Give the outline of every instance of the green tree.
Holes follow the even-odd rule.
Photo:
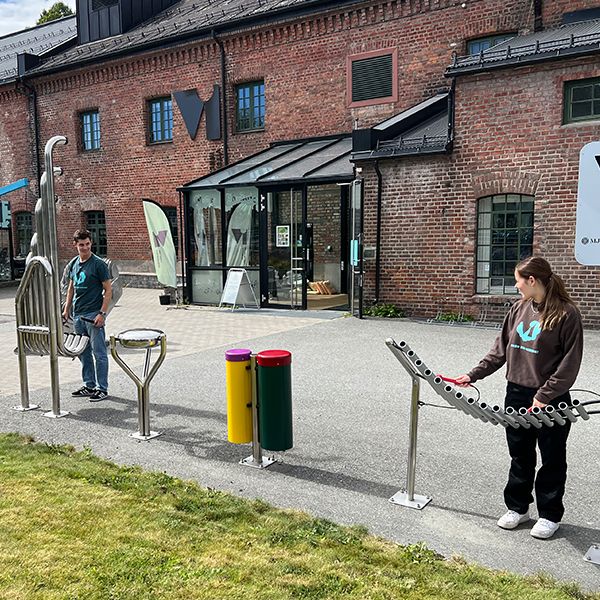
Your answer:
[[[52,21],[63,17],[70,16],[74,14],[72,10],[67,5],[59,1],[54,3],[51,7],[42,11],[38,20],[36,24],[38,25]]]

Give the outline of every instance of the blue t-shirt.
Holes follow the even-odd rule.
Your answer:
[[[90,258],[84,262],[81,262],[79,256],[74,260],[70,270],[69,277],[73,282],[74,287],[73,310],[73,315],[81,315],[100,311],[103,303],[103,288],[102,283],[110,279],[110,275],[108,267],[103,260],[92,254]]]

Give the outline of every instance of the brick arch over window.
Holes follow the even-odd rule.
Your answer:
[[[537,188],[542,174],[512,171],[503,171],[501,172],[494,172],[475,175],[472,180],[473,196],[476,199],[486,196],[510,193],[532,196],[536,195]]]

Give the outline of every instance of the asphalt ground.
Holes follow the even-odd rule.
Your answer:
[[[167,331],[169,351],[151,386],[151,427],[164,435],[144,443],[128,436],[138,428],[135,384],[111,360],[110,399],[97,404],[69,396],[79,382],[77,362],[61,359],[61,407],[72,414],[62,419],[44,418],[42,410],[20,413],[9,408],[20,403],[17,370],[11,290],[0,290],[0,357],[3,375],[0,381],[0,430],[23,432],[43,441],[91,448],[97,454],[121,464],[136,464],[250,498],[261,498],[279,507],[298,509],[339,523],[364,525],[374,534],[405,544],[420,542],[448,557],[455,554],[490,567],[522,573],[546,572],[561,580],[576,581],[586,590],[600,590],[600,567],[583,560],[591,544],[600,544],[600,471],[598,467],[600,414],[574,424],[569,441],[569,469],[564,520],[554,538],[543,542],[528,535],[534,520],[510,532],[496,527],[496,519],[505,511],[502,495],[509,463],[503,430],[455,411],[425,405],[419,412],[416,493],[434,497],[423,511],[393,505],[388,499],[406,485],[411,379],[383,342],[389,337],[407,342],[434,371],[453,376],[467,371],[487,352],[497,334],[495,330],[461,326],[446,326],[402,320],[358,320],[333,312],[241,311],[196,308],[169,311],[159,305],[155,291],[129,289],[108,319],[107,329],[110,334],[129,327],[156,327]],[[238,462],[251,454],[251,445],[234,445],[227,442],[224,351],[241,346],[255,351],[282,348],[292,351],[294,449],[274,455],[279,461],[264,471],[243,466]],[[576,386],[600,392],[600,331],[586,331],[584,361]],[[29,359],[32,382],[31,400],[49,411],[51,402],[46,357]],[[505,384],[502,370],[479,384],[482,399],[492,404],[502,402]],[[421,400],[427,403],[445,404],[425,383],[421,386]],[[144,352],[128,350],[124,358],[140,368]]]

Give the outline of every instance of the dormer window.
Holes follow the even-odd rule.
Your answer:
[[[113,6],[118,5],[119,1],[120,0],[92,0],[92,10],[96,11],[99,10]]]

